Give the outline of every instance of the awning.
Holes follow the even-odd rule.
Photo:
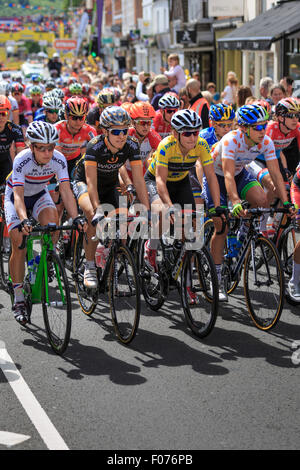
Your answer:
[[[288,1],[268,10],[254,19],[250,21],[219,39],[217,41],[219,49],[240,50],[269,50],[272,43],[287,36],[294,34],[300,30],[300,0],[298,1]]]

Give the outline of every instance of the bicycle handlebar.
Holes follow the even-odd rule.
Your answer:
[[[73,225],[62,225],[58,226],[55,224],[49,224],[45,226],[38,226],[35,228],[29,233],[27,235],[23,234],[22,241],[21,245],[17,248],[22,249],[24,249],[26,245],[26,238],[29,236],[36,235],[42,233],[48,233],[60,230],[64,231],[67,230],[71,230],[75,228]],[[19,231],[21,231],[21,226],[19,226]]]

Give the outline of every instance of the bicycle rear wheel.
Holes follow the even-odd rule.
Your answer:
[[[84,273],[86,261],[85,255],[85,251],[83,245],[83,235],[81,232],[75,241],[75,245],[73,259],[73,278],[75,283],[75,287],[77,296],[82,312],[86,315],[90,316],[94,311],[96,307],[98,298],[98,293],[87,289],[84,285]]]
[[[281,258],[283,269],[287,276],[291,278],[293,266],[293,256],[295,248],[297,243],[300,239],[300,230],[293,225],[291,225],[286,229],[285,229],[281,235],[278,246],[278,250]]]
[[[0,223],[0,283],[2,288],[7,289],[7,287],[9,276],[9,266],[8,266],[11,250],[10,244],[10,240],[8,237],[4,237],[5,229],[5,224],[3,220]]]
[[[282,267],[277,249],[271,241],[263,237],[259,237],[255,241],[253,240],[246,255],[244,269],[244,289],[247,306],[250,315],[255,325],[258,329],[267,331],[274,327],[277,323],[280,317],[283,308],[285,287]]]
[[[140,314],[140,291],[136,268],[132,254],[126,246],[119,246],[113,254],[109,271],[109,297],[112,319],[113,324],[118,338],[122,343],[126,344],[130,343],[136,334],[139,322]]]
[[[64,353],[68,345],[70,337],[72,316],[70,291],[65,270],[60,259],[54,251],[47,254],[47,273],[44,272],[43,281],[42,303],[43,309],[43,314],[46,331],[49,342],[53,350],[60,355]]]
[[[217,275],[214,263],[206,247],[202,247],[201,251],[188,253],[186,255],[181,274],[181,294],[182,304],[186,320],[188,325],[192,331],[197,337],[202,338],[210,334],[216,322],[218,311],[219,294]],[[188,287],[196,296],[195,302],[191,303],[188,291]]]

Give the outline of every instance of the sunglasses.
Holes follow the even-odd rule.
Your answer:
[[[1,113],[0,111],[0,116],[5,117],[8,115],[8,111],[2,111]]]
[[[41,96],[41,93],[39,93],[31,92],[30,95],[33,96]]]
[[[12,95],[17,96],[22,94],[19,92],[12,92]]]
[[[174,113],[178,111],[178,107],[177,109],[165,109],[165,111],[166,113],[170,114]]]
[[[196,131],[187,131],[181,132],[181,135],[185,137],[197,136],[199,135],[199,131],[198,130]]]
[[[46,109],[46,113],[47,112],[51,114],[58,114],[59,112],[59,110],[57,109]]]
[[[128,128],[124,128],[126,129],[109,129],[109,131],[112,135],[117,136],[119,136],[122,132],[125,135],[127,135],[128,131]]]
[[[69,117],[74,121],[80,120],[78,121],[80,121],[84,120],[86,116],[85,115],[83,116],[76,116],[70,115]]]
[[[33,146],[37,149],[35,150],[37,150],[43,153],[46,153],[48,151],[50,152],[54,150],[56,145],[54,144],[53,144],[46,147],[40,147],[36,145]]]
[[[266,129],[268,124],[269,123],[265,123],[265,124],[256,125],[252,126],[250,126],[253,130],[257,131],[261,131]]]
[[[287,113],[285,116],[286,118],[295,119],[295,118],[299,119],[300,117],[300,113]]]
[[[152,124],[152,120],[143,120],[140,119],[133,121],[137,124],[144,126],[148,126]]]
[[[226,123],[217,123],[218,127],[223,128],[232,127],[233,123],[229,123],[225,124]]]

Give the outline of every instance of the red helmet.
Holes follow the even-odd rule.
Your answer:
[[[11,89],[11,93],[17,92],[22,93],[24,92],[24,88],[23,85],[18,82],[14,82],[13,84],[12,82]]]
[[[4,95],[0,95],[0,111],[10,110],[11,108],[11,104],[8,98]]]
[[[83,98],[77,96],[73,96],[66,101],[65,107],[65,111],[67,115],[78,116],[82,116],[88,113],[88,106],[87,101]]]
[[[141,101],[140,101],[133,103],[130,109],[130,115],[132,119],[147,118],[153,118],[157,115],[153,107],[150,103]]]

